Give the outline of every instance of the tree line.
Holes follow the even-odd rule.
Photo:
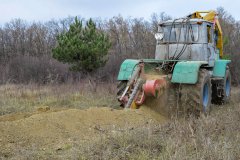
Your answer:
[[[78,81],[81,79],[85,78],[86,75],[69,70],[69,65],[59,62],[52,58],[52,51],[56,44],[58,35],[68,30],[70,25],[74,22],[75,17],[68,17],[60,20],[51,20],[47,22],[28,22],[21,19],[14,19],[0,27],[0,83],[31,83],[31,82],[43,84],[50,83],[60,83],[70,81]],[[146,20],[142,18],[125,18],[120,15],[108,19],[104,19],[97,18],[93,19],[97,28],[109,36],[111,44],[106,65],[98,70],[95,75],[100,81],[115,81],[120,65],[125,58],[133,58],[137,59],[142,58],[154,58],[156,41],[155,40],[154,35],[157,31],[157,27],[159,22],[171,19],[171,17],[165,13],[161,13],[153,13],[150,20]],[[238,54],[240,39],[240,23],[234,19],[231,15],[222,8],[218,8],[220,22],[224,33],[224,53],[233,60],[231,64],[232,77],[234,84],[238,84],[240,73],[237,66],[240,65],[240,54]],[[82,17],[77,17],[85,23],[87,20]]]

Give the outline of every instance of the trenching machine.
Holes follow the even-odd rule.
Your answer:
[[[182,110],[187,111],[198,111],[206,114],[210,112],[212,103],[217,104],[222,104],[230,100],[231,80],[230,71],[228,65],[231,61],[222,59],[223,57],[223,39],[222,30],[219,22],[217,13],[214,11],[198,11],[186,16],[186,17],[159,23],[158,27],[158,31],[155,35],[156,41],[156,46],[155,59],[140,59],[142,60],[126,59],[121,65],[118,77],[118,86],[117,98],[121,105],[126,108],[138,108],[145,103],[154,100],[160,101],[162,95],[166,95],[166,104],[160,104],[163,105],[168,106],[168,111],[179,109],[179,114]]]

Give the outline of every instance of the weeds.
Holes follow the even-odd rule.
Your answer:
[[[110,137],[93,142],[92,141],[81,150],[82,159],[165,159],[192,159],[227,159],[232,160],[240,158],[240,109],[238,104],[233,106],[225,106],[226,108],[221,108],[215,111],[212,115],[207,117],[203,116],[198,119],[194,118],[190,118],[186,120],[174,120],[163,126],[150,125],[132,130],[127,130],[123,133],[116,135],[110,135]]]
[[[92,137],[91,140],[83,140],[80,136],[73,133],[69,134],[64,132],[66,139],[59,141],[57,139],[49,141],[50,143],[44,147],[39,144],[35,144],[33,139],[30,138],[25,142],[29,145],[25,145],[21,138],[18,142],[9,142],[8,145],[16,145],[12,151],[1,148],[0,154],[0,158],[6,159],[10,158],[25,159],[114,159],[169,159],[174,160],[189,159],[219,159],[234,160],[240,159],[240,114],[239,95],[235,96],[230,104],[221,106],[215,106],[210,116],[200,116],[198,119],[193,117],[178,119],[174,119],[168,122],[164,125],[159,125],[155,123],[145,123],[140,127],[130,128],[126,127],[116,132],[110,128],[99,137]],[[106,106],[113,107],[118,104],[115,99],[114,87],[110,85],[102,85],[98,87],[96,92],[87,91],[88,86],[83,84],[76,85],[68,84],[58,86],[14,85],[0,86],[0,105],[1,103],[0,114],[34,111],[40,107],[47,106],[51,108],[77,108],[82,109],[94,106]],[[75,137],[68,137],[73,134]],[[1,137],[0,139],[0,148],[1,146]]]
[[[110,84],[111,85],[101,85],[97,87],[97,91],[93,92],[89,91],[89,86],[85,83],[80,83],[76,84],[53,85],[45,86],[40,86],[32,84],[28,85],[6,85],[0,86],[0,106],[1,104],[0,111],[0,115],[12,113],[23,112],[30,112],[35,111],[39,108],[46,106],[52,109],[61,108],[74,108],[85,109],[91,107],[103,106],[108,107],[116,107],[117,103],[114,92],[114,86]]]

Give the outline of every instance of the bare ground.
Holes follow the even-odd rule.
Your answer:
[[[157,112],[145,106],[137,110],[129,110],[115,109],[108,107],[91,107],[87,109],[82,109],[62,107],[42,106],[27,112],[14,112],[11,114],[6,114],[0,117],[0,159],[236,159],[240,158],[239,150],[240,138],[240,126],[239,128],[240,118],[239,100],[240,94],[238,89],[233,89],[232,94],[233,96],[231,104],[219,107],[217,105],[211,116],[207,117],[203,116],[198,119],[192,117],[185,119],[170,120]]]

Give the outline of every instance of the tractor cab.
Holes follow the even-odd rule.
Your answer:
[[[214,28],[214,23],[207,21],[203,19],[195,18],[194,19],[188,18],[182,18],[184,19],[170,20],[159,24],[158,31],[155,36],[157,43],[156,48],[155,59],[160,60],[180,60],[203,61],[207,61],[210,67],[214,65],[214,61],[219,58],[219,50],[216,46],[218,37],[218,33]]]

